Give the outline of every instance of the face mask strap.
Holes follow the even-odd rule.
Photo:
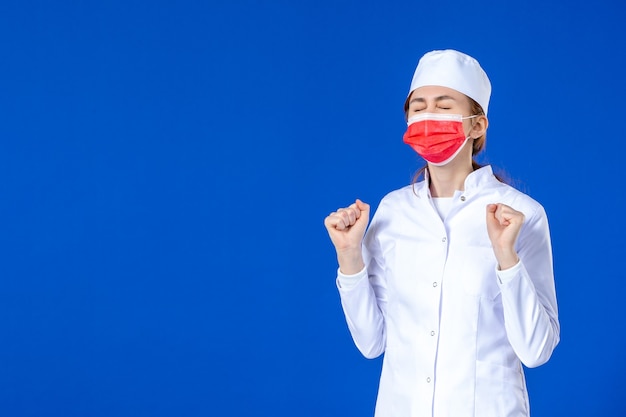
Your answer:
[[[479,115],[473,115],[469,116],[466,116],[461,118],[462,120],[471,119],[481,116]],[[472,124],[470,130],[470,135],[468,136],[467,136],[466,140],[470,139],[470,137],[473,141],[474,139],[475,138],[471,138],[471,131],[472,131],[475,125],[476,124]]]

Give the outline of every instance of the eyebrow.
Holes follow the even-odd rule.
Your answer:
[[[450,100],[457,101],[451,96],[447,95],[443,95],[435,98],[436,103],[437,102],[445,100]],[[412,102],[424,103],[427,101],[423,98],[419,97],[411,100],[410,100],[409,104],[414,103]]]

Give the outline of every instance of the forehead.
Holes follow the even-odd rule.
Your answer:
[[[420,99],[429,100],[436,99],[440,97],[449,97],[453,99],[462,103],[467,102],[469,105],[469,102],[464,94],[450,88],[441,86],[423,86],[414,90],[409,96],[409,100],[416,99]]]

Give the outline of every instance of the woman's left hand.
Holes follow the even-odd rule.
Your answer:
[[[518,263],[519,259],[515,250],[515,245],[525,218],[524,214],[502,203],[487,205],[486,216],[488,234],[492,244],[493,250],[501,270],[507,269]]]

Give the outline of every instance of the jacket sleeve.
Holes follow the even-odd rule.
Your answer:
[[[547,362],[560,339],[560,333],[553,270],[551,243],[547,218],[543,207],[538,206],[521,230],[517,245],[520,262],[508,270],[496,271],[502,298],[505,327],[509,341],[520,360],[528,367],[536,367]]]
[[[376,240],[376,219],[373,219],[364,239],[363,246],[363,253],[365,268],[356,275],[348,276],[338,273],[337,284],[346,321],[355,344],[361,353],[367,358],[375,358],[382,354],[385,350],[386,341],[385,316],[387,301],[386,284],[383,275],[384,270],[379,246]]]

